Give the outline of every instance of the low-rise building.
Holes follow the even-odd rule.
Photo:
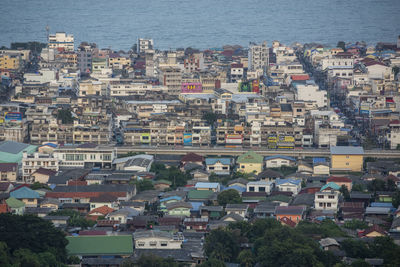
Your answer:
[[[314,209],[319,210],[330,210],[337,211],[338,209],[339,197],[340,193],[338,191],[332,190],[327,190],[315,193],[314,203]]]
[[[137,230],[133,235],[135,249],[181,249],[184,238],[182,234],[172,234],[168,232],[149,230],[139,231]]]
[[[7,181],[14,182],[17,180],[18,176],[18,164],[16,163],[0,163],[0,180],[3,181]]]
[[[358,172],[362,171],[363,167],[363,159],[364,151],[362,147],[339,146],[335,146],[330,148],[331,156],[331,164],[332,170],[342,170]]]

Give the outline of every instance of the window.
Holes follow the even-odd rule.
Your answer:
[[[331,207],[331,203],[327,203],[327,207]]]
[[[335,197],[331,195],[329,195],[328,198],[330,199],[334,199]]]
[[[157,242],[155,241],[151,241],[149,242],[150,246],[155,247],[157,244]]]
[[[317,198],[319,199],[323,199],[325,197],[322,195],[318,195]]]
[[[323,203],[319,203],[319,207],[323,207]]]
[[[165,241],[161,241],[160,244],[162,247],[165,247],[169,244]]]
[[[249,187],[249,192],[254,192],[255,190],[256,189],[252,186]]]
[[[265,190],[265,187],[259,187],[259,192],[265,192],[266,188]]]
[[[137,245],[140,247],[144,247],[145,243],[146,242],[137,242]]]

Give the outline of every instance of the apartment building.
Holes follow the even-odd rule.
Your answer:
[[[74,51],[74,38],[73,34],[67,34],[64,32],[58,32],[54,34],[50,34],[48,37],[48,47],[54,49],[60,49],[66,51]]]
[[[33,182],[33,180],[31,180],[31,175],[40,168],[42,168],[57,171],[59,170],[59,159],[54,156],[49,154],[35,153],[31,154],[23,153],[22,164],[22,176],[24,181],[27,182]]]
[[[184,60],[184,71],[185,73],[198,72],[204,70],[204,58],[203,53],[199,52],[200,53],[194,53],[187,56]]]
[[[20,54],[0,54],[0,69],[11,70],[16,70],[20,68],[21,66],[21,58]]]
[[[137,50],[138,54],[140,54],[146,52],[146,50],[153,49],[154,47],[154,43],[153,39],[151,39],[139,38],[138,41]]]
[[[267,42],[265,41],[260,45],[258,45],[254,43],[251,43],[249,47],[248,56],[248,69],[252,71],[258,70],[260,69],[264,71],[265,73],[269,65],[269,49],[267,46]]]
[[[76,145],[66,145],[58,148],[54,150],[54,157],[60,160],[59,166],[67,168],[91,168],[95,167],[106,168],[111,168],[112,162],[116,157],[116,153],[114,148],[110,147],[105,147],[93,144],[87,143],[88,144]]]
[[[182,73],[180,69],[176,67],[164,67],[159,69],[159,78],[160,84],[168,88],[168,93],[172,95],[178,95],[181,93],[182,79]]]
[[[104,85],[101,81],[89,79],[91,80],[83,80],[79,82],[79,96],[86,96],[93,95],[97,96],[106,95],[105,85]]]

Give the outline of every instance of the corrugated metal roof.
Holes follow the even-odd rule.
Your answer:
[[[363,155],[364,153],[364,151],[362,147],[344,146],[332,146],[330,149],[331,154],[336,155]]]

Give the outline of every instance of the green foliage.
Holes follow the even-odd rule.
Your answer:
[[[364,186],[361,184],[354,184],[352,187],[352,191],[354,191],[363,192],[364,190]]]
[[[231,261],[235,259],[239,251],[239,245],[234,238],[232,231],[221,229],[217,229],[212,231],[206,238],[206,241],[204,247],[205,252],[210,258],[214,258],[223,261]]]
[[[16,43],[11,43],[11,48],[12,50],[23,49],[31,50],[31,51],[36,53],[39,54],[42,50],[44,48],[47,46],[45,43],[35,42],[14,42]]]
[[[345,254],[349,257],[356,258],[363,258],[361,259],[367,258],[372,256],[371,252],[367,246],[365,242],[352,239],[345,239],[341,244],[342,249],[347,253]]]
[[[385,182],[384,180],[379,179],[375,179],[368,183],[367,186],[368,190],[373,192],[382,191],[396,191],[397,189],[397,187],[392,179],[391,181],[390,179]]]
[[[327,220],[324,220],[319,224],[303,221],[300,222],[297,228],[298,231],[305,235],[310,236],[317,236],[322,238],[331,237],[343,237],[347,235],[331,220],[325,219]]]
[[[174,166],[167,169],[162,169],[162,167],[158,166],[156,170],[156,176],[157,180],[164,179],[169,181],[172,183],[171,187],[172,189],[176,189],[178,187],[186,185],[187,181],[191,179],[192,178],[190,174],[182,172],[181,170]]]
[[[216,123],[217,118],[217,114],[209,112],[207,113],[205,113],[202,118],[203,120],[208,121],[206,122],[210,125],[214,125],[215,121]]]
[[[342,194],[345,200],[348,201],[350,200],[350,194],[346,186],[344,185],[343,184],[339,190]]]
[[[241,266],[246,267],[250,267],[254,265],[255,261],[254,256],[253,258],[253,253],[249,250],[244,250],[240,252],[238,256],[238,261],[240,262]]]
[[[80,260],[79,257],[75,256],[69,256],[67,260],[67,263],[72,265],[76,264],[80,264]]]
[[[368,224],[363,221],[355,219],[350,220],[352,221],[346,221],[343,226],[344,226],[344,228],[355,230],[358,229],[364,229],[368,228]]]
[[[233,189],[228,189],[230,190],[226,190],[218,194],[217,200],[218,200],[219,205],[224,206],[226,206],[226,204],[238,204],[242,202],[239,192]]]
[[[332,253],[323,251],[315,241],[297,229],[293,229],[286,226],[282,226],[277,220],[272,219],[260,219],[253,222],[253,224],[246,222],[232,223],[225,229],[221,229],[213,230],[207,238],[204,247],[205,252],[209,259],[213,258],[223,261],[234,262],[238,262],[243,266],[253,266],[257,263],[261,266],[332,266],[339,261]],[[249,242],[254,244],[253,250],[244,250],[238,254],[240,243],[246,243]]]
[[[58,210],[56,211],[50,212],[49,215],[56,216],[70,216],[70,218],[68,220],[68,226],[79,227],[86,228],[94,226],[95,222],[96,221],[89,220],[82,216],[78,211],[72,210]]]
[[[344,41],[340,41],[337,43],[337,47],[340,48],[341,48],[345,51],[346,51],[345,46],[345,42]]]
[[[226,267],[225,263],[223,261],[213,258],[211,258],[199,265],[196,266],[200,267]]]
[[[155,188],[154,187],[152,181],[144,179],[145,180],[137,180],[135,183],[137,191],[140,192],[147,190],[151,190]]]
[[[354,261],[351,265],[353,267],[370,267],[371,265],[366,262],[364,261],[366,260],[358,259]]]
[[[57,119],[62,121],[62,124],[71,124],[73,123],[73,119],[71,111],[67,109],[59,109],[57,115]]]
[[[297,171],[297,167],[283,166],[279,168],[269,168],[271,169],[278,172],[282,173],[284,176],[295,173]]]
[[[400,204],[400,191],[397,190],[395,194],[392,197],[392,203],[393,207],[398,208]]]
[[[38,182],[33,183],[30,187],[30,189],[35,190],[40,189],[44,189],[51,190],[50,187],[49,188],[46,184],[42,184]]]
[[[146,254],[148,255],[142,255],[139,259],[136,265],[132,263],[132,262],[128,260],[123,263],[122,267],[138,266],[136,267],[179,267],[180,265],[174,261],[174,259],[169,257],[165,259],[155,255],[151,254]]]
[[[36,216],[30,215],[21,216],[9,214],[0,214],[0,266],[7,266],[7,262],[11,262],[14,266],[56,266],[66,262],[67,257],[66,246],[68,242],[65,237],[65,234],[60,230],[55,228],[51,222],[42,219]]]
[[[151,167],[150,172],[154,172],[154,173],[158,174],[162,171],[165,171],[166,170],[166,166],[164,164],[160,163],[153,163]]]

